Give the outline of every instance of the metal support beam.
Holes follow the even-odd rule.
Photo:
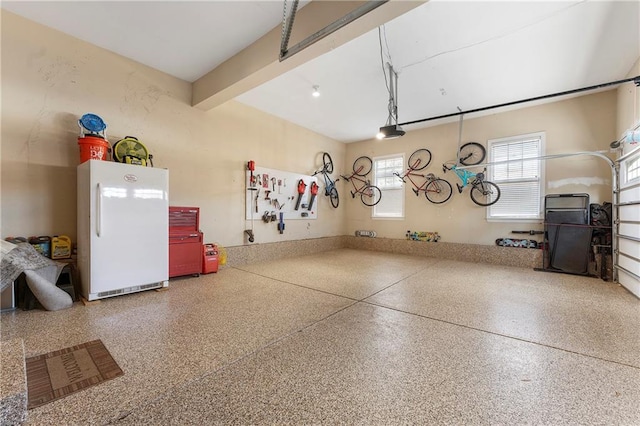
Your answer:
[[[489,110],[499,108],[511,106],[523,103],[547,99],[555,97],[564,96],[586,91],[590,91],[633,81],[635,85],[640,87],[640,76],[634,77],[586,87],[550,94],[519,100],[470,110],[466,111],[461,111],[459,108],[459,112],[437,116],[400,123],[401,126],[415,124],[435,120],[453,117],[465,114],[475,113]]]
[[[291,33],[295,20],[295,16],[297,12],[299,0],[293,0],[289,17],[287,19],[286,8],[286,0],[284,0],[283,9],[283,16],[282,31],[280,51],[280,59],[286,53]]]
[[[290,33],[293,25],[295,13],[295,8],[292,17],[287,28],[286,41],[284,39],[281,48],[279,60],[282,61],[292,56],[327,36],[389,1],[390,0],[384,0],[380,1],[368,1],[358,8],[342,17],[301,41],[289,49],[288,44]],[[297,0],[296,0],[294,7],[297,7]]]

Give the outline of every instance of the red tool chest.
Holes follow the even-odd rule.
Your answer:
[[[203,234],[199,229],[199,207],[185,207],[169,206],[169,278],[173,277],[187,275],[199,275],[202,271]]]

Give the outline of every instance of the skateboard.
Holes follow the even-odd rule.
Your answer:
[[[500,238],[495,240],[498,246],[507,247],[532,248],[538,248],[538,242],[535,240],[524,239],[506,238]]]
[[[406,236],[407,240],[419,241],[434,242],[438,242],[440,239],[438,232],[426,232],[422,231],[418,232],[414,231],[407,231]]]

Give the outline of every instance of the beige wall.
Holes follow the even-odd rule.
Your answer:
[[[352,233],[358,229],[375,230],[380,237],[403,238],[407,230],[416,231],[438,231],[443,241],[494,245],[496,238],[511,236],[510,230],[541,229],[541,225],[535,222],[523,223],[499,223],[486,221],[486,209],[475,205],[470,199],[467,189],[460,195],[455,188],[456,177],[449,173],[443,174],[441,164],[449,160],[455,160],[458,141],[458,122],[408,132],[403,138],[388,141],[368,140],[348,145],[346,161],[349,166],[360,154],[372,157],[403,153],[406,159],[415,149],[426,148],[432,152],[432,163],[424,170],[448,179],[455,189],[451,200],[441,206],[428,203],[423,194],[418,198],[407,187],[405,201],[405,220],[372,220],[370,211],[357,202],[349,203],[347,215],[347,232]],[[614,90],[557,102],[475,118],[466,117],[463,126],[463,142],[477,141],[486,146],[487,140],[542,131],[546,132],[546,154],[555,154],[588,151],[608,150],[610,142],[616,138],[616,91]],[[593,202],[611,201],[611,170],[605,160],[591,157],[573,157],[560,160],[556,159],[545,161],[546,193],[589,193]]]
[[[247,160],[255,160],[258,166],[308,174],[320,165],[320,152],[329,151],[334,159],[336,172],[347,172],[356,157],[402,153],[406,155],[423,146],[433,151],[433,161],[427,170],[455,182],[451,174],[443,175],[440,164],[455,157],[458,134],[457,122],[409,132],[405,137],[391,141],[365,141],[345,145],[233,101],[206,113],[190,106],[192,85],[122,57],[3,11],[2,16],[2,80],[1,209],[0,236],[69,234],[75,241],[76,213],[76,169],[79,159],[77,145],[77,118],[88,111],[98,114],[108,123],[108,138],[113,142],[129,134],[139,137],[153,153],[156,166],[170,169],[170,199],[172,205],[194,205],[202,208],[201,226],[206,240],[232,247],[246,242],[242,231],[251,226],[244,219],[244,170]],[[320,196],[319,220],[288,220],[284,235],[278,233],[275,225],[255,220],[256,243],[352,234],[356,229],[375,229],[380,237],[403,238],[407,229],[439,231],[444,241],[493,245],[496,238],[510,235],[510,230],[541,228],[539,223],[486,223],[485,209],[473,205],[466,191],[439,207],[406,191],[406,220],[370,220],[371,210],[349,197],[347,185],[338,183],[342,205],[336,210],[330,207],[326,197]],[[617,138],[616,107],[622,97],[611,91],[569,100],[465,120],[463,139],[479,141],[546,130],[547,154],[608,149],[609,142]],[[546,162],[547,193],[590,192],[593,202],[610,201],[610,171],[603,160],[580,157]]]
[[[331,152],[337,170],[341,170],[346,148],[343,144],[233,101],[207,113],[190,106],[191,84],[4,11],[2,15],[2,52],[1,237],[12,236],[67,234],[76,240],[76,167],[79,161],[77,142],[79,116],[88,112],[99,114],[108,123],[107,136],[112,143],[127,135],[137,136],[153,153],[155,166],[170,169],[170,204],[199,206],[201,210],[201,227],[207,240],[231,246],[245,243],[243,230],[251,226],[244,220],[244,171],[247,160],[254,160],[258,166],[300,173],[311,173],[321,162],[321,152]],[[275,224],[255,223],[256,243],[340,235],[344,234],[345,210],[330,208],[327,197],[320,197],[318,220],[288,220],[284,234],[278,234]]]
[[[627,83],[622,85],[618,89],[618,105],[617,128],[616,139],[621,138],[625,131],[636,126],[640,125],[640,88],[633,83]],[[626,77],[628,78],[640,76],[640,56]],[[623,147],[625,153],[634,149],[637,145],[624,144]]]

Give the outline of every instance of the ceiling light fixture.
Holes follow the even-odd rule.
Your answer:
[[[313,88],[312,96],[314,97],[318,97],[320,96],[319,87],[318,85],[314,85]]]
[[[390,63],[387,63],[389,71],[389,81],[388,90],[389,94],[388,111],[389,115],[385,126],[380,127],[378,134],[376,136],[377,139],[392,139],[400,137],[406,133],[398,124],[397,90],[397,84],[398,76]]]

